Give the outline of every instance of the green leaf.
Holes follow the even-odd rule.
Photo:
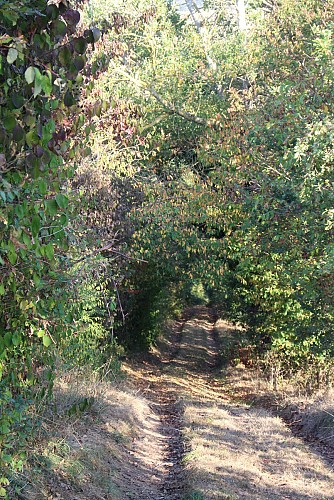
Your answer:
[[[18,56],[18,50],[14,48],[10,48],[7,54],[7,60],[8,64],[13,64],[16,60]]]
[[[68,218],[67,214],[63,213],[60,217],[59,220],[59,224],[62,226],[67,226],[68,222]]]
[[[92,151],[90,147],[86,147],[82,153],[82,157],[85,158],[91,155]]]
[[[36,216],[33,216],[31,226],[32,235],[35,237],[38,235],[40,228],[40,218],[38,215],[34,215]]]
[[[36,118],[32,115],[28,114],[23,117],[24,124],[25,123],[27,126],[31,127],[36,124]]]
[[[72,59],[72,53],[69,47],[65,46],[66,47],[61,48],[59,52],[58,58],[60,63],[65,67],[69,65],[71,63]]]
[[[21,108],[24,104],[25,100],[23,96],[20,94],[16,93],[12,95],[11,99],[13,103],[15,108],[17,109]]]
[[[56,197],[56,201],[59,207],[63,209],[66,209],[68,205],[68,197],[62,194],[57,194]]]
[[[7,424],[6,420],[4,424],[3,422],[0,426],[0,434],[9,434],[10,432],[10,427],[8,422]]]
[[[29,147],[31,147],[39,142],[39,138],[37,132],[35,128],[33,128],[26,134],[25,139],[26,142]]]
[[[46,194],[48,190],[48,186],[45,180],[44,179],[40,179],[38,184],[39,188],[39,192],[43,195],[45,195]]]
[[[12,336],[10,332],[6,332],[5,336],[4,337],[4,342],[6,346],[7,347],[11,347],[12,345]]]
[[[25,260],[27,256],[27,252],[24,248],[20,248],[19,250],[19,254],[22,259]]]
[[[32,245],[30,236],[24,232],[23,235],[23,241],[25,245],[26,245],[28,249],[30,249]]]
[[[81,71],[85,66],[86,62],[86,60],[84,56],[77,56],[74,60],[74,65],[77,71]]]
[[[59,104],[59,99],[55,99],[50,102],[51,108],[51,109],[56,110],[58,108]]]
[[[16,265],[15,264],[17,260],[17,255],[15,251],[13,250],[11,250],[7,255],[9,261],[12,265]]]
[[[24,311],[28,309],[29,309],[29,304],[28,300],[25,299],[21,301],[19,305],[21,310]]]
[[[59,19],[56,19],[52,24],[52,30],[55,36],[59,39],[61,39],[66,35],[67,31],[67,27],[65,23]]]
[[[43,338],[43,344],[45,347],[49,347],[50,346],[52,342],[50,337],[48,335],[44,335]]]
[[[30,84],[31,84],[34,82],[35,78],[35,69],[33,66],[29,66],[26,70],[24,75],[27,83]]]
[[[8,132],[11,132],[14,128],[17,122],[16,121],[15,117],[12,115],[7,115],[3,120],[3,124],[5,128]]]
[[[14,346],[16,346],[20,344],[22,339],[20,334],[18,332],[14,332],[14,334],[12,336],[12,342]]]
[[[46,211],[47,211],[49,215],[53,216],[57,213],[58,209],[58,205],[55,199],[54,198],[46,200]]]
[[[45,246],[45,253],[46,257],[50,260],[53,260],[54,258],[54,248],[52,244],[53,243],[49,243],[49,244]]]
[[[5,288],[3,283],[0,283],[0,296],[4,295],[5,293]]]
[[[40,72],[36,67],[35,69],[35,73],[34,90],[34,97],[36,97],[41,93],[42,89],[42,76]]]
[[[46,14],[49,19],[57,19],[57,18],[59,15],[59,10],[57,6],[53,4],[49,4],[51,5],[47,5],[46,10]]]
[[[84,37],[78,37],[73,41],[73,45],[76,52],[80,54],[84,54],[87,48],[87,43]]]
[[[12,24],[12,26],[15,26],[20,16],[19,13],[14,10],[8,9],[10,10],[3,10],[3,14],[4,18]]]
[[[64,102],[65,106],[69,107],[75,104],[75,100],[72,93],[68,90],[66,91],[64,98]]]
[[[43,75],[41,78],[41,85],[42,89],[47,97],[50,97],[52,90],[52,83],[47,75]]]
[[[12,134],[13,132],[13,139],[17,142],[19,142],[23,140],[25,136],[24,130],[18,123],[14,128]]]
[[[0,488],[0,497],[4,497],[2,498],[6,497],[6,492],[5,488],[1,487]]]
[[[21,205],[16,205],[15,209],[15,213],[19,219],[21,219],[26,215],[26,211],[25,211],[23,206]]]

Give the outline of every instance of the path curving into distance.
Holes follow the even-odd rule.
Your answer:
[[[124,498],[135,498],[139,500],[226,499],[291,499],[295,500],[312,499],[334,499],[334,476],[328,465],[301,440],[294,436],[282,420],[263,409],[252,408],[242,403],[238,404],[230,400],[224,386],[224,379],[218,368],[218,352],[214,316],[205,306],[192,309],[193,317],[184,322],[178,335],[170,331],[161,346],[159,357],[155,354],[137,364],[132,371],[133,383],[142,396],[148,399],[152,414],[148,417],[147,426],[142,435],[135,440],[133,448],[133,478],[129,477],[133,489]],[[219,333],[230,335],[233,328],[226,323]]]

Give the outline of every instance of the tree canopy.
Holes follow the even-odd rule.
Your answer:
[[[100,364],[110,357],[116,341],[128,348],[149,347],[156,339],[163,320],[194,300],[194,290],[230,321],[242,324],[260,356],[268,350],[281,357],[288,371],[314,361],[324,362],[333,356],[334,187],[333,158],[333,0],[248,1],[245,12],[243,2],[206,2],[199,23],[166,1],[93,0],[89,2],[0,0],[0,295],[2,303],[0,318],[0,467],[5,471],[0,481],[0,496],[6,496],[9,471],[21,467],[25,459],[16,442],[28,438],[32,402],[51,394],[56,362]]]

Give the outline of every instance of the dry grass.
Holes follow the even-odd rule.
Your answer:
[[[307,437],[316,437],[324,442],[334,448],[334,389],[329,389],[324,391],[319,391],[306,401],[302,401],[298,400],[296,405],[298,409],[298,413],[294,415],[294,419],[299,421],[299,425]]]
[[[185,382],[185,434],[190,444],[191,450],[185,459],[189,474],[191,491],[195,492],[191,498],[214,499],[266,499],[271,498],[308,499],[334,498],[334,476],[322,460],[312,453],[301,440],[295,438],[281,420],[264,409],[256,409],[244,404],[231,401],[229,397],[234,390],[243,399],[246,381],[253,391],[259,391],[259,381],[253,372],[253,380],[249,380],[248,371],[242,366],[231,368],[225,380],[220,382],[212,376],[211,385],[207,374],[210,370],[210,366],[205,370],[205,353],[202,346],[207,346],[207,355],[213,349],[208,332],[208,325],[204,325],[202,332],[201,349],[197,351],[202,378],[211,388],[206,398],[207,391],[203,391],[201,398],[193,391],[189,391]],[[194,335],[198,337],[200,325],[193,324],[193,328],[185,330],[184,344],[193,344]],[[226,323],[220,325],[224,330],[224,334],[233,335],[233,330]],[[195,359],[194,344],[190,356]]]
[[[30,465],[24,474],[16,479],[21,491],[10,498],[23,498],[27,500],[58,499],[75,500],[114,499],[124,500],[137,497],[138,489],[133,483],[134,473],[145,476],[147,464],[135,455],[136,442],[144,442],[147,432],[154,432],[156,418],[145,399],[131,390],[125,382],[110,382],[101,380],[88,373],[84,374],[73,371],[58,378],[55,389],[55,401],[53,409],[45,416],[38,438],[32,447]],[[93,397],[95,401],[81,412],[80,403],[86,400],[91,401]]]
[[[279,418],[275,418],[266,411],[226,405],[210,405],[206,407],[188,403],[185,415],[187,426],[187,436],[191,444],[192,451],[188,457],[192,480],[192,488],[201,493],[205,499],[211,499],[228,497],[235,498],[277,498],[308,499],[333,498],[334,477],[326,468],[322,461],[309,452],[301,441],[293,437]]]
[[[270,369],[267,377],[261,369],[245,367],[241,362],[235,366],[227,366],[225,370],[225,384],[227,392],[234,401],[247,402],[252,405],[268,407],[273,410],[287,421],[296,425],[301,433],[307,438],[317,439],[334,448],[334,389],[330,387],[310,390],[310,381],[313,377],[309,367],[308,373],[301,371],[288,378],[280,377],[274,384],[271,376]],[[232,340],[234,330],[220,319],[215,326],[216,333],[222,341],[222,345]]]
[[[334,499],[334,475],[324,462],[291,433],[281,420],[265,410],[253,407],[254,398],[259,396],[270,405],[277,394],[268,392],[268,382],[259,377],[257,372],[240,365],[226,369],[224,377],[217,375],[217,353],[210,319],[203,314],[201,319],[188,321],[185,326],[182,339],[176,350],[173,336],[167,337],[150,358],[125,365],[126,379],[112,382],[89,373],[69,372],[59,377],[56,385],[54,407],[45,417],[39,435],[31,451],[30,469],[17,480],[22,492],[10,497],[28,500],[99,500],[147,500],[276,499]],[[304,411],[323,412],[332,393],[326,393],[304,403]],[[220,335],[233,342],[233,329],[227,323],[218,323]],[[180,428],[187,446],[173,454],[174,441]],[[181,455],[186,473],[177,470],[177,460]],[[179,484],[186,479],[188,495],[184,496]],[[330,429],[332,415],[327,415]],[[169,355],[172,349],[174,353],[172,360]]]

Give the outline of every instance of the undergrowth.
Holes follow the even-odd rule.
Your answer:
[[[298,367],[291,365],[282,352],[270,350],[261,355],[257,354],[246,332],[240,328],[229,329],[224,321],[220,320],[215,325],[215,336],[219,340],[223,363],[223,374],[227,391],[233,400],[271,409],[285,420],[299,429],[305,437],[319,440],[329,446],[334,447],[334,392],[333,385],[334,371],[332,358],[314,357],[307,362],[301,363]]]
[[[83,430],[88,431],[93,421],[99,420],[104,407],[104,399],[110,385],[122,380],[119,363],[116,357],[95,370],[90,366],[67,369],[58,367],[58,375],[55,382],[52,400],[41,401],[30,408],[31,436],[27,444],[27,454],[25,455],[24,466],[16,469],[9,478],[9,498],[27,499],[34,500],[48,498],[51,491],[59,489],[59,484],[64,481],[67,485],[83,483],[87,474],[87,457],[92,455],[85,446],[80,446]]]

